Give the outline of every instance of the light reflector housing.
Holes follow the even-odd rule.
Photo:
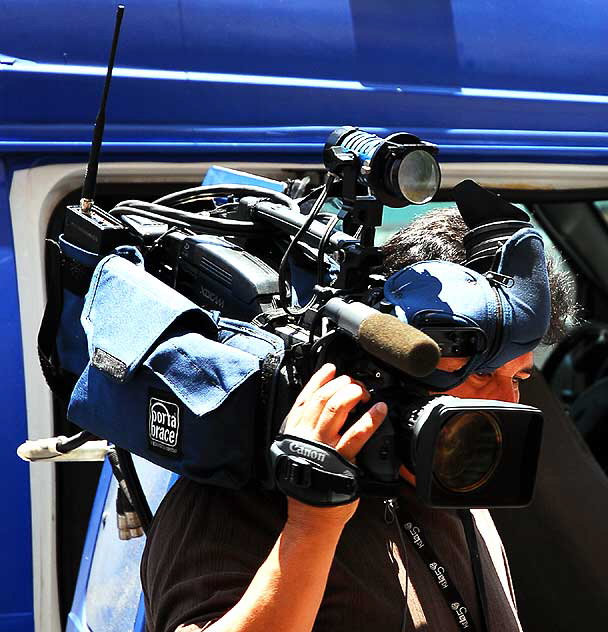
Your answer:
[[[324,155],[326,166],[331,170],[331,161],[328,152],[334,147],[340,147],[357,155],[360,162],[359,182],[369,187],[374,195],[385,205],[396,208],[404,207],[410,204],[422,204],[431,200],[439,188],[441,180],[441,172],[435,156],[438,147],[423,140],[412,134],[401,132],[383,138],[358,128],[345,126],[334,130],[326,142]]]

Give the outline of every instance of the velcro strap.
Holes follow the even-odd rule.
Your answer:
[[[64,403],[68,402],[77,377],[63,371],[58,362],[56,348],[56,339],[60,324],[63,305],[63,294],[61,282],[61,251],[59,245],[51,240],[47,240],[45,251],[45,265],[47,277],[47,302],[38,334],[38,354],[42,371],[47,383],[54,395]]]
[[[77,296],[85,296],[89,288],[94,270],[94,268],[77,261],[68,256],[62,255],[61,266],[61,286]]]
[[[336,506],[353,502],[359,495],[359,469],[330,446],[319,442],[287,434],[279,434],[271,447],[271,461],[277,487],[285,494],[307,504],[318,506]]]

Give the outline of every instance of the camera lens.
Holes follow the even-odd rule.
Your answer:
[[[396,176],[396,183],[403,196],[411,203],[420,204],[430,201],[435,194],[440,184],[440,173],[438,164],[434,157],[429,152],[421,150],[414,150],[404,156],[398,164]]]
[[[454,415],[442,428],[438,436],[433,465],[433,473],[438,482],[449,491],[463,493],[478,489],[491,477],[500,459],[502,443],[502,436],[495,416],[491,413],[476,411],[467,411]]]

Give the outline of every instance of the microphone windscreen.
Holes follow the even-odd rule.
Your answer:
[[[422,332],[400,321],[397,317],[382,313],[376,313],[363,320],[360,326],[358,335],[359,343],[365,351],[392,366],[414,377],[423,377],[428,375],[436,368],[440,358],[440,349],[436,342]]]

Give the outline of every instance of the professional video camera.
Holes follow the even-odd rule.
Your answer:
[[[322,153],[327,172],[317,187],[300,180],[283,183],[281,192],[253,185],[221,184],[192,188],[149,202],[126,200],[107,212],[93,204],[97,157],[102,133],[94,145],[80,205],[68,208],[60,244],[50,244],[49,266],[56,271],[39,339],[42,366],[52,390],[69,401],[68,418],[86,431],[71,440],[60,439],[43,449],[56,454],[76,449],[95,435],[176,472],[206,483],[237,487],[256,481],[317,505],[342,504],[362,494],[393,497],[401,483],[399,468],[403,463],[416,475],[417,494],[432,507],[523,506],[532,497],[543,415],[533,407],[488,400],[468,400],[434,394],[454,387],[475,372],[489,372],[538,344],[547,326],[549,298],[542,241],[524,212],[467,180],[453,191],[469,232],[464,243],[469,257],[465,267],[442,261],[423,261],[385,278],[381,250],[373,241],[385,205],[396,207],[429,202],[440,187],[437,147],[405,132],[383,138],[350,126],[332,131]],[[318,366],[327,361],[367,386],[373,399],[388,402],[389,417],[360,453],[355,467],[325,445],[281,434],[281,424],[298,391]],[[463,367],[453,373],[437,369],[440,357],[467,358]]]

